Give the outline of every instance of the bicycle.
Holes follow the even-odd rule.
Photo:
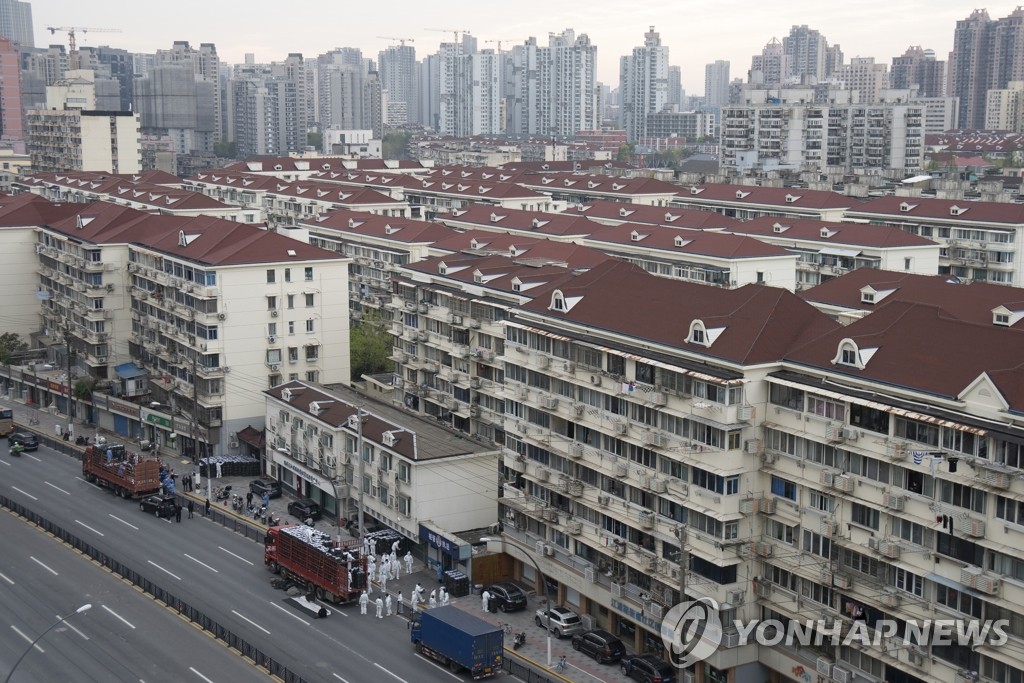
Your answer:
[[[513,626],[509,623],[500,623],[500,626],[505,634],[513,634]]]
[[[28,422],[29,426],[34,426],[39,425],[39,418],[29,417]]]
[[[562,655],[557,663],[554,670],[558,673],[563,673],[567,667],[566,656]]]

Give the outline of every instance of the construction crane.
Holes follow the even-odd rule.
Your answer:
[[[389,37],[390,36],[377,36],[378,39],[394,41],[398,41],[403,48],[406,42],[415,42],[414,38]]]
[[[59,31],[68,33],[70,68],[73,70],[78,68],[77,60],[76,32],[86,33],[91,32],[120,33],[121,29],[79,27],[45,27],[53,34]]]
[[[502,53],[502,42],[506,43],[515,42],[517,39],[492,39],[483,41],[486,43],[497,43],[497,48],[499,53]]]
[[[459,42],[459,34],[467,34],[472,32],[468,30],[458,29],[453,29],[447,28],[445,29],[425,29],[427,30],[437,32],[449,32],[453,34],[454,42]]]

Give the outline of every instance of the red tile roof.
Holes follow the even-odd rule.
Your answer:
[[[728,230],[732,233],[770,237],[776,239],[818,242],[822,244],[839,244],[865,247],[886,248],[936,245],[935,241],[892,227],[855,223],[822,221],[811,219],[797,219],[782,217],[762,216],[749,221],[739,222]],[[821,232],[824,228],[831,234],[827,237],[822,237]],[[776,226],[783,228],[782,232],[777,231]]]
[[[629,204],[608,200],[597,200],[567,208],[565,213],[572,213],[596,220],[641,223],[699,229],[710,229],[727,228],[740,224],[739,220],[711,211],[652,206],[637,204]]]
[[[973,222],[1001,223],[1016,225],[1024,225],[1024,205],[1012,203],[887,196],[867,201],[851,208],[847,215],[865,217],[878,217],[906,219],[947,219],[958,223]],[[954,212],[954,207],[960,211]]]
[[[406,267],[411,270],[429,274],[435,278],[442,278],[452,281],[453,286],[471,285],[526,298],[570,280],[573,272],[564,265],[556,263],[546,263],[542,265],[521,262],[519,258],[511,258],[507,255],[483,255],[460,252],[422,260]],[[517,291],[512,281],[518,278],[522,283]],[[444,276],[439,271],[442,262],[447,268]],[[481,274],[483,282],[475,281],[477,271]]]
[[[301,220],[299,224],[312,230],[333,230],[343,233],[384,238],[399,243],[415,243],[432,244],[449,237],[456,232],[442,224],[400,217],[385,216],[347,209],[339,209],[324,213],[313,219]]]
[[[678,189],[676,202],[707,201],[739,203],[753,205],[783,206],[792,208],[813,209],[846,208],[857,204],[856,200],[833,192],[816,190],[723,184],[702,184]]]
[[[122,199],[151,207],[155,210],[175,212],[175,211],[230,210],[234,208],[215,199],[194,191],[182,189],[178,187],[131,180],[131,176],[117,175],[95,172],[34,173],[21,176],[19,182],[32,186],[58,186],[69,192],[81,191],[92,194],[108,196],[113,200]]]
[[[40,226],[55,222],[76,214],[86,208],[86,204],[64,203],[53,203],[37,195],[30,193],[23,193],[15,196],[0,195],[0,227],[17,227]]]
[[[562,320],[684,350],[700,355],[741,364],[753,364],[776,361],[807,341],[839,327],[836,323],[785,289],[750,284],[734,290],[657,277],[631,263],[613,260],[601,264],[557,287],[567,300],[578,299],[566,313],[549,311],[551,287],[524,306],[526,310],[546,316],[556,325]],[[702,320],[707,329],[724,328],[710,348],[686,342],[693,320]]]
[[[627,245],[646,249],[671,252],[680,255],[700,255],[725,259],[780,257],[796,257],[787,249],[746,236],[662,226],[624,223],[594,233],[587,238],[588,243]]]
[[[587,235],[594,231],[602,230],[606,227],[585,217],[564,213],[555,213],[528,211],[476,204],[472,204],[439,218],[443,221],[477,225],[485,229],[493,229],[535,233],[542,235]]]
[[[992,310],[1000,306],[1006,306],[1014,310],[1024,309],[1016,303],[1024,301],[1024,289],[1002,285],[974,282],[963,284],[954,277],[946,275],[925,275],[861,268],[801,292],[797,295],[809,302],[835,306],[861,311],[874,311],[893,300],[941,306],[948,314],[965,321],[992,325]],[[861,290],[869,286],[877,292],[889,292],[883,296],[876,294],[876,304],[861,302]],[[1016,326],[1024,328],[1024,320]]]
[[[449,238],[434,243],[433,248],[455,252],[469,251],[500,254],[522,263],[529,262],[533,263],[552,262],[561,263],[572,269],[588,269],[612,257],[593,248],[569,242],[557,242],[545,239],[541,236],[528,236],[479,230],[470,230],[465,232],[454,232]]]
[[[871,380],[904,390],[912,389],[947,398],[955,398],[983,373],[989,373],[1013,411],[1024,411],[1024,364],[1021,353],[1024,348],[1024,331],[965,321],[948,314],[938,306],[906,301],[892,301],[866,317],[825,334],[788,354],[787,361],[824,370],[834,376],[848,376]],[[850,338],[861,351],[875,349],[863,370],[831,362],[838,354],[840,342]]]

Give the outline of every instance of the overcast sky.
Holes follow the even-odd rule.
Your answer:
[[[418,58],[436,51],[440,41],[452,41],[452,34],[428,29],[453,29],[472,32],[480,41],[502,39],[502,49],[534,35],[544,45],[548,34],[570,28],[588,34],[598,49],[598,79],[614,87],[618,84],[618,58],[642,43],[644,34],[652,24],[670,50],[670,63],[682,67],[683,86],[690,95],[704,93],[704,65],[719,58],[731,61],[731,77],[745,77],[752,57],[774,36],[781,40],[795,23],[819,30],[831,44],[840,44],[847,61],[853,56],[870,56],[888,64],[911,44],[933,49],[944,60],[952,46],[955,22],[969,15],[973,6],[960,0],[861,0],[840,3],[827,0],[716,0],[700,2],[689,0],[518,0],[498,3],[491,0],[391,0],[387,3],[346,0],[291,2],[260,0],[176,0],[170,3],[128,2],[121,0],[32,0],[37,47],[68,40],[66,34],[51,36],[47,26],[79,26],[121,29],[121,34],[78,34],[79,44],[120,47],[133,52],[150,52],[169,47],[174,40],[214,43],[223,62],[243,62],[245,53],[254,53],[258,62],[278,61],[295,51],[312,58],[335,47],[356,47],[375,60],[379,50],[394,42],[377,36],[413,38]],[[1018,1],[1001,1],[987,4],[992,18],[1007,16]],[[497,48],[494,42],[480,47]]]

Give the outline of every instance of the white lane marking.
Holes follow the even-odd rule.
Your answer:
[[[30,498],[35,501],[39,499],[34,496],[12,485],[12,489]]]
[[[189,554],[185,553],[184,556],[205,567],[209,569],[215,573],[219,573],[220,571],[202,562]]]
[[[65,494],[70,496],[71,494],[70,492],[55,485],[49,482],[44,480],[44,483],[49,486]]]
[[[333,676],[344,683],[349,683],[348,681],[339,675],[335,673],[332,673]]]
[[[93,487],[99,490],[102,490],[102,487],[97,484],[89,482],[81,477],[76,476],[75,479],[76,479],[83,482],[88,484]]]
[[[254,566],[254,563],[220,546],[217,547],[232,556],[250,565],[250,566]]]
[[[425,658],[424,659],[427,663],[437,668],[441,671],[454,678],[457,680],[462,680],[459,676],[450,672],[447,668],[443,667],[436,663]]]
[[[11,466],[11,464],[10,463],[5,461],[6,460],[0,460],[0,464],[2,464],[6,466]]]
[[[30,556],[30,559],[37,563],[48,571],[55,576],[59,576],[58,572],[49,567],[45,564],[37,559],[33,556]]]
[[[85,640],[87,641],[91,639],[83,633],[77,628],[68,621],[64,621],[63,625],[71,629]],[[56,615],[57,618],[60,619],[62,615]]]
[[[136,627],[121,616],[105,605],[100,606],[110,614],[118,619],[131,628],[135,629]]]
[[[297,620],[308,626],[311,624],[307,621],[285,609],[279,605],[273,602],[268,603],[278,609]]]
[[[147,560],[148,563],[166,573],[176,579],[180,581],[182,579],[176,575],[166,569],[155,563],[150,560]]]
[[[79,520],[75,519],[74,522],[102,537],[106,535],[105,534],[84,523]]]
[[[0,578],[1,578],[9,584],[11,585],[15,585],[15,583],[5,575],[1,573],[0,574]]]
[[[409,683],[396,674],[392,672],[378,663],[374,662],[374,666],[378,668],[403,683]]]
[[[108,514],[108,516],[135,530],[139,529],[138,527],[112,514]]]
[[[32,644],[35,639],[28,636],[21,631],[13,625],[11,625],[12,630],[13,630],[20,636],[28,642]],[[45,650],[36,643],[33,647],[41,653],[45,653]]]
[[[192,667],[189,667],[190,671],[200,678],[208,683],[213,683],[213,681]]]
[[[269,635],[270,635],[270,631],[267,630],[253,621],[236,611],[232,610],[234,614],[257,628]]]
[[[34,456],[27,453],[25,453],[26,456],[38,462],[42,462],[43,461],[39,458]]]

